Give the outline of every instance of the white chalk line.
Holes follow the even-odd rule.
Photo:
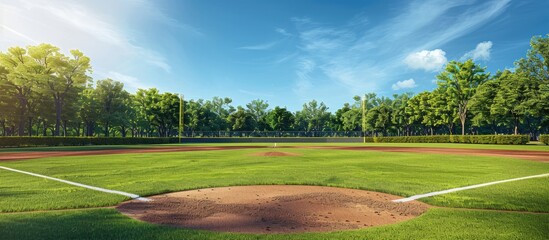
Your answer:
[[[456,188],[440,191],[428,193],[424,194],[416,195],[410,197],[394,200],[392,201],[395,202],[407,202],[415,200],[422,198],[428,197],[445,194],[459,191],[477,188],[493,185],[503,183],[522,180],[528,179],[535,178],[549,177],[549,173],[544,173],[546,174],[542,174],[536,175],[523,177],[511,179],[497,181],[480,184],[462,187]]]
[[[0,166],[0,169],[21,173],[29,175],[43,178],[56,181],[61,182],[72,185],[90,189],[92,190],[99,191],[107,193],[116,194],[126,196],[136,200],[143,201],[151,201],[151,199],[145,198],[135,194],[120,191],[107,189],[88,185],[61,179],[47,176],[30,172],[28,172],[11,168]]]

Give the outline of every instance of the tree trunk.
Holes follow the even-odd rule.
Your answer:
[[[5,122],[6,122],[5,120],[1,120],[0,123],[0,124],[2,127],[2,136],[6,136],[7,135],[6,132],[6,126]]]
[[[25,126],[25,117],[24,119],[25,112],[24,108],[21,108],[19,112],[20,116],[19,114],[18,129],[18,135],[20,136],[24,136]]]
[[[76,136],[80,137],[81,124],[82,124],[79,120],[76,128]]]
[[[67,120],[63,120],[63,136],[66,137],[67,133],[67,122],[68,122]]]
[[[85,125],[86,130],[84,131],[86,131],[85,135],[88,137],[92,137],[93,136],[94,128],[94,122],[92,121],[86,121],[85,123],[86,127]]]
[[[47,136],[47,121],[45,120],[43,120],[42,125],[43,123],[42,128],[42,132],[43,136]]]
[[[32,124],[33,120],[32,122],[32,117],[29,117],[28,120],[28,136],[32,136]]]
[[[465,135],[465,119],[460,119],[461,123],[462,136],[463,135]]]
[[[109,123],[107,123],[109,122],[105,123],[105,137],[109,137]]]
[[[59,136],[60,130],[61,120],[62,106],[60,100],[54,96],[55,102],[56,120],[54,134],[54,136]]]
[[[519,122],[518,118],[515,118],[514,123],[514,135],[518,135],[518,128]]]
[[[125,126],[121,126],[121,135],[122,137],[126,137],[126,127]]]

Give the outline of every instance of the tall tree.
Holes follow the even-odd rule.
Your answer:
[[[335,130],[340,131],[360,131],[361,127],[362,116],[361,113],[361,109],[351,105],[349,103],[345,103],[343,107],[337,110],[335,114],[334,124]]]
[[[519,126],[520,124],[528,114],[536,114],[530,105],[530,101],[529,100],[533,91],[537,91],[537,84],[529,78],[527,76],[511,72],[507,70],[499,78],[499,87],[491,108],[491,113],[511,118],[511,122],[513,127],[513,131],[516,136],[519,132]]]
[[[409,135],[410,130],[410,126],[408,121],[409,117],[405,110],[408,104],[408,102],[412,95],[412,93],[407,93],[399,95],[393,95],[394,99],[391,106],[393,112],[391,120],[392,124],[396,126],[397,130],[397,135]]]
[[[266,119],[265,118],[268,113],[268,109],[269,105],[267,101],[256,99],[257,100],[252,100],[250,103],[246,104],[247,111],[251,114],[256,124],[255,127],[254,125],[255,130],[265,130],[267,127]]]
[[[303,109],[300,112],[301,116],[303,117],[307,124],[307,131],[324,131],[330,118],[330,112],[328,112],[328,108],[322,101],[320,104],[315,100],[310,101],[310,102],[303,105]]]
[[[281,108],[277,106],[273,110],[268,113],[267,118],[267,122],[271,128],[272,130],[279,131],[286,131],[291,130],[291,126],[294,121],[294,115],[285,108]]]
[[[153,124],[156,113],[157,114],[156,110],[156,106],[160,100],[161,96],[157,88],[151,88],[149,89],[138,89],[135,95],[135,100],[137,107],[137,113],[140,118],[143,119],[144,127],[141,131],[145,133],[145,136],[150,137],[152,133],[153,129]]]
[[[431,106],[432,110],[427,116],[433,119],[434,125],[439,126],[446,126],[450,135],[454,134],[453,133],[454,125],[459,122],[459,118],[457,112],[458,108],[455,101],[452,101],[449,95],[439,89],[435,89],[431,94],[428,104]]]
[[[94,135],[94,131],[98,120],[100,115],[100,111],[99,102],[98,98],[97,93],[94,88],[90,85],[85,89],[83,91],[80,95],[79,106],[80,106],[79,115],[84,124],[84,135],[90,137]]]
[[[8,48],[7,53],[0,53],[0,64],[7,72],[4,79],[2,81],[2,87],[9,91],[15,101],[14,106],[16,110],[14,118],[15,119],[18,131],[17,132],[19,136],[23,136],[25,133],[25,124],[27,120],[33,117],[33,109],[37,102],[40,98],[36,96],[38,84],[37,79],[42,76],[42,71],[34,66],[32,58],[28,54],[26,49],[18,47]]]
[[[485,73],[485,69],[476,64],[470,59],[464,62],[452,61],[448,63],[444,71],[437,76],[439,87],[450,96],[451,101],[458,107],[458,111],[457,111],[461,124],[462,135],[465,135],[465,126],[469,109],[468,104],[470,100],[475,93],[478,86],[487,80],[490,75]]]
[[[178,125],[179,109],[179,96],[176,94],[166,92],[161,95],[160,101],[156,104],[154,114],[154,124],[158,130],[159,136],[165,137],[169,137],[171,135],[171,131]]]
[[[76,102],[78,93],[84,89],[90,78],[87,74],[91,72],[90,59],[78,50],[70,50],[71,56],[67,57],[59,52],[59,48],[49,44],[41,44],[37,46],[29,46],[28,51],[29,55],[32,59],[33,68],[38,70],[38,75],[39,83],[43,86],[40,88],[46,96],[50,96],[53,100],[56,118],[54,135],[59,136],[64,107],[68,104]]]
[[[376,133],[381,132],[383,136],[387,136],[387,131],[390,126],[391,122],[392,109],[384,103],[380,105],[375,107],[368,111],[366,117],[367,129],[372,130]]]
[[[111,126],[119,124],[125,116],[124,115],[124,111],[126,99],[129,97],[127,92],[122,88],[124,87],[123,83],[110,79],[106,79],[97,81],[97,85],[95,90],[97,99],[99,103],[99,120],[103,127],[105,136],[109,138],[110,134]]]
[[[226,97],[226,98],[215,97],[211,100],[207,100],[203,106],[207,112],[215,114],[215,116],[209,116],[209,118],[211,130],[217,131],[218,130],[228,130],[229,126],[227,121],[227,117],[236,110],[230,104],[232,103],[232,99]]]
[[[235,131],[250,131],[254,130],[255,125],[255,120],[253,115],[240,106],[238,106],[236,111],[232,113],[228,116],[228,121],[232,130]]]
[[[15,112],[13,111],[13,107],[15,104],[13,96],[12,88],[10,88],[7,82],[7,78],[8,70],[0,65],[0,130],[1,132],[0,136],[7,136],[7,124],[9,118],[15,115]]]
[[[530,42],[531,48],[527,53],[526,58],[519,59],[515,64],[517,73],[527,76],[530,79],[534,81],[534,83],[539,85],[539,91],[533,91],[529,100],[531,106],[543,119],[541,123],[549,130],[549,101],[546,99],[549,99],[549,33],[545,36],[534,36]]]
[[[479,127],[484,126],[488,126],[492,133],[497,134],[498,132],[498,124],[502,123],[503,119],[498,116],[498,114],[493,114],[497,111],[492,111],[492,106],[497,95],[499,87],[500,87],[499,76],[502,73],[497,73],[495,77],[491,79],[480,85],[475,94],[471,99],[470,104],[470,109],[473,116],[472,121],[473,125]]]

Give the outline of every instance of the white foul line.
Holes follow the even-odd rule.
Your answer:
[[[0,166],[0,169],[26,174],[34,176],[48,179],[68,184],[86,188],[94,190],[108,193],[121,195],[129,197],[133,199],[139,200],[142,201],[151,201],[151,199],[145,198],[135,194],[119,191],[101,188],[93,186],[83,184],[70,181],[38,174],[19,170],[6,167]]]
[[[440,191],[423,194],[411,196],[411,197],[401,199],[393,200],[393,202],[407,202],[415,200],[422,198],[434,196],[454,192],[471,189],[487,186],[497,184],[514,181],[529,179],[534,178],[549,177],[549,173],[545,173],[547,174],[543,174],[523,177],[517,178],[498,181],[468,186],[456,188]]]

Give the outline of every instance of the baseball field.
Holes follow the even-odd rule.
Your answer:
[[[466,239],[549,239],[549,147],[540,145],[503,146],[495,145],[437,144],[354,144],[270,143],[266,144],[195,144],[22,148],[0,149],[0,239]]]

